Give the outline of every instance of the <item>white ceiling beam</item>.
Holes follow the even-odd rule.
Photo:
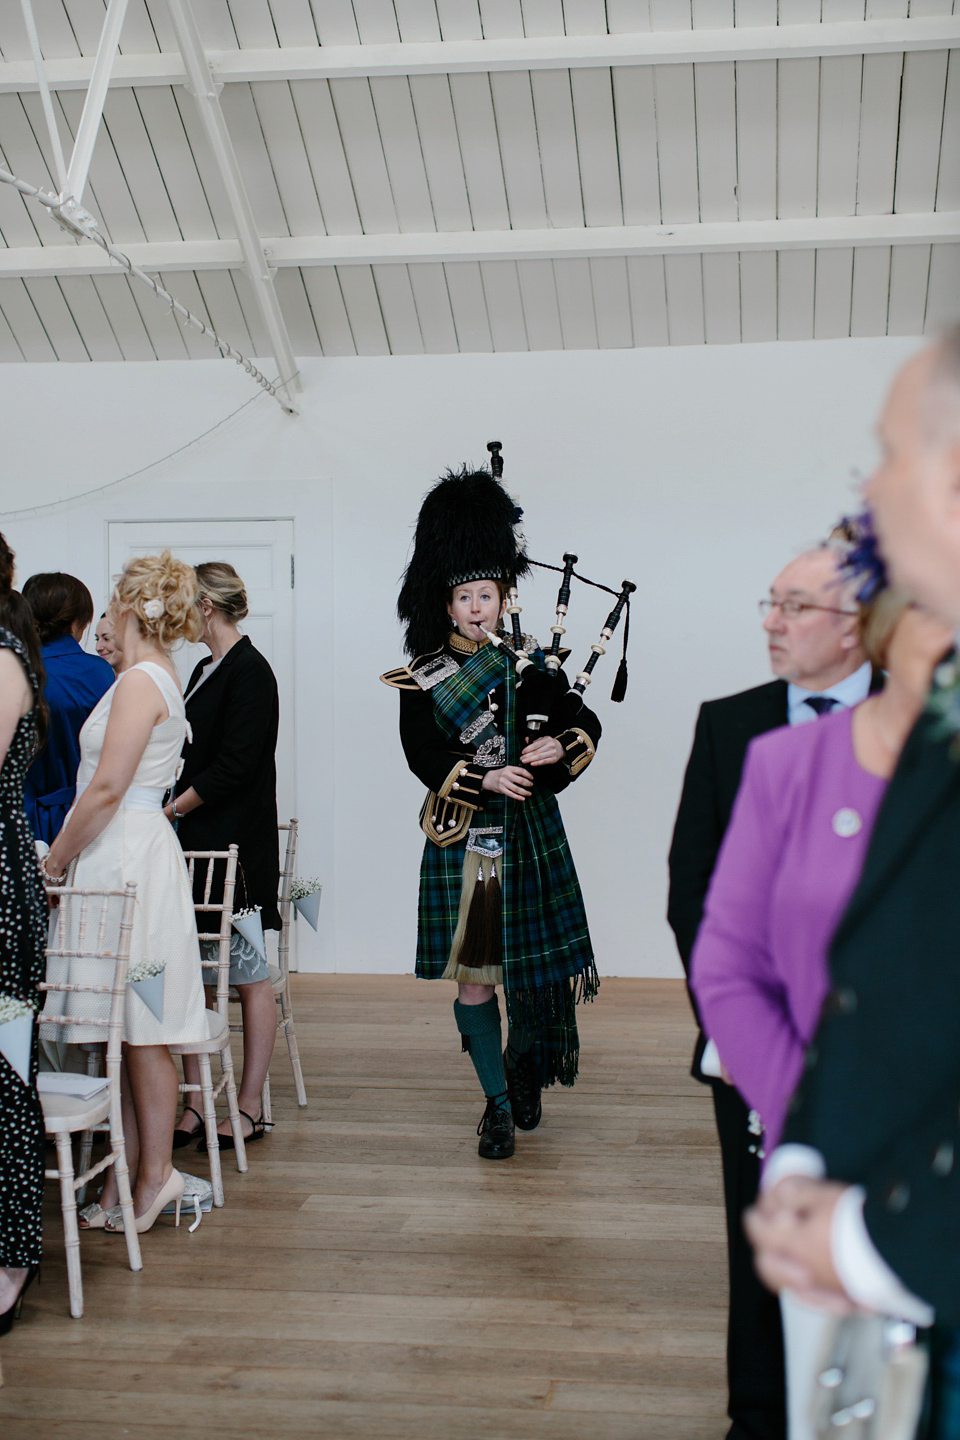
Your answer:
[[[129,0],[109,0],[88,88],[66,176],[62,184],[62,194],[81,204],[109,85],[111,72],[116,59],[120,35]]]
[[[237,232],[237,244],[245,271],[250,279],[260,314],[266,329],[280,376],[279,397],[283,407],[294,413],[298,409],[293,395],[302,389],[293,349],[273,283],[272,272],[266,257],[229,132],[189,0],[168,0],[168,9],[187,76],[187,86],[194,99],[226,191]]]
[[[681,254],[949,243],[960,242],[960,212],[930,213],[648,226],[598,227],[567,229],[265,238],[261,244],[272,268],[504,260],[590,258],[658,254]],[[134,263],[150,273],[241,268],[245,260],[239,240],[133,243],[123,248]],[[117,270],[97,246],[78,244],[0,249],[0,278],[30,278],[60,274],[106,275]]]
[[[521,39],[206,51],[206,60],[216,83],[284,80],[496,72],[643,65],[662,65],[892,53],[960,47],[960,16],[931,16],[908,19],[878,19],[832,23],[733,27],[717,30],[650,31],[632,35],[568,36]],[[185,84],[186,68],[181,55],[163,53],[118,55],[110,81],[112,87]],[[46,60],[49,83],[54,90],[86,89],[90,82],[94,64],[90,57]],[[29,61],[0,62],[0,93],[37,91],[37,77]]]

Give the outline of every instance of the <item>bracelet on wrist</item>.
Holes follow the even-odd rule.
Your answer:
[[[59,886],[65,881],[67,874],[67,869],[59,876],[52,876],[49,872],[47,865],[49,854],[45,854],[39,861],[39,867],[43,878],[47,885],[52,886]]]

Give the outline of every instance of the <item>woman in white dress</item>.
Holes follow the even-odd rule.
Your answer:
[[[178,1097],[178,1075],[167,1045],[203,1039],[207,1033],[199,951],[191,891],[181,850],[161,808],[164,794],[174,781],[187,728],[182,695],[168,649],[179,639],[198,640],[202,624],[193,569],[168,553],[130,560],[119,579],[109,606],[115,645],[122,651],[124,672],[92,711],[82,729],[76,801],[42,866],[47,882],[86,887],[120,887],[131,880],[137,887],[130,955],[131,967],[146,959],[164,964],[162,1020],[156,1017],[133,988],[128,988],[124,1018],[123,1123],[138,1232],[149,1229],[164,1206],[182,1196],[183,1180],[172,1164],[172,1140]],[[88,1206],[82,1218],[88,1227],[123,1228],[109,1213],[119,1201],[112,1167],[98,1205]]]

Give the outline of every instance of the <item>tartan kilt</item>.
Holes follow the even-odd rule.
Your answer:
[[[594,977],[594,957],[579,883],[555,794],[537,789],[526,802],[519,803],[491,793],[477,817],[479,825],[504,825],[504,852],[501,863],[504,991],[509,993],[541,990],[566,980]],[[442,849],[427,839],[421,862],[416,975],[430,979],[440,978],[446,967],[458,920],[466,839]]]

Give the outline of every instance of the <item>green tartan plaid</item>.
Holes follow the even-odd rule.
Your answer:
[[[503,681],[505,669],[513,670],[506,657],[491,643],[482,646],[466,661],[462,664],[456,673],[433,687],[430,692],[436,718],[442,730],[449,735],[459,734],[474,715],[487,695]]]
[[[504,986],[509,1023],[540,1032],[543,1082],[572,1083],[576,1075],[577,1043],[574,1004],[576,997],[592,999],[599,983],[579,884],[555,794],[539,788],[523,803],[487,791],[476,824],[504,826],[504,850],[501,863]],[[424,978],[439,978],[446,968],[458,920],[466,840],[442,849],[427,839],[421,865],[416,974]],[[487,669],[472,663],[493,647],[483,647],[463,668],[469,672],[451,700],[454,677],[432,688],[437,721],[443,731],[453,733],[452,709],[467,723],[490,688]],[[505,695],[504,716],[508,764],[517,764],[517,741],[515,729],[516,681],[512,665],[503,679]]]
[[[505,826],[502,867],[504,987],[509,991],[528,991],[581,975],[593,966],[593,954],[580,887],[554,794],[539,789],[523,804],[488,793],[477,824]],[[427,839],[421,863],[417,974],[427,978],[440,978],[447,964],[458,918],[466,840],[442,849]]]

